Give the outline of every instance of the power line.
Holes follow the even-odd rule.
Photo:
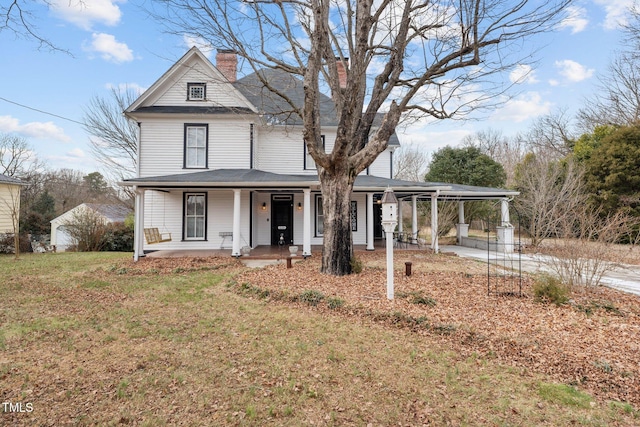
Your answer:
[[[41,113],[59,118],[67,121],[82,125],[84,126],[84,123],[80,122],[76,120],[45,111],[25,105],[21,104],[17,102],[6,99],[7,98],[0,97],[0,100],[28,109],[34,111]]]

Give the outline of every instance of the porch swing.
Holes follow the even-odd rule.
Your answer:
[[[165,223],[165,217],[166,199],[163,193],[163,217],[162,226],[164,233],[161,233],[157,227],[153,227],[153,210],[151,210],[151,223],[152,227],[148,228],[144,228],[144,233],[147,244],[153,244],[171,241],[172,240],[170,232],[166,232],[167,230]]]

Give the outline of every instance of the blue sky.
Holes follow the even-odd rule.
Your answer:
[[[57,46],[68,50],[70,54],[39,47],[35,41],[18,37],[10,31],[0,32],[0,55],[3,59],[0,74],[0,131],[25,137],[40,159],[51,168],[70,168],[89,172],[100,169],[90,154],[89,137],[78,123],[82,120],[84,109],[94,96],[109,97],[110,86],[125,85],[145,89],[163,74],[192,44],[184,37],[166,35],[135,3],[124,0],[52,0],[49,7],[37,2],[30,6],[38,32]],[[535,118],[561,108],[572,114],[582,105],[584,98],[595,90],[598,73],[605,72],[608,63],[619,46],[620,32],[619,27],[632,0],[584,0],[575,2],[568,11],[567,18],[554,33],[542,35],[530,41],[539,50],[535,69],[519,69],[504,79],[517,79],[528,72],[528,76],[516,85],[513,98],[497,110],[476,121],[449,121],[425,125],[417,124],[399,131],[401,144],[415,144],[428,153],[446,145],[456,146],[465,135],[489,128],[500,130],[507,136],[525,130]]]

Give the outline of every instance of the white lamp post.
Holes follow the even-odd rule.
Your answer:
[[[389,186],[385,191],[381,200],[382,210],[382,225],[385,231],[386,235],[387,272],[387,298],[391,301],[394,297],[393,256],[393,233],[398,222],[397,211],[398,205],[398,201],[392,189]]]

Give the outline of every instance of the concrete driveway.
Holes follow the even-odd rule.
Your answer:
[[[640,296],[640,266],[624,264],[620,264],[615,270],[605,273],[601,280],[601,284],[609,287]],[[550,257],[543,255],[534,255],[522,254],[521,261],[522,270],[530,273],[547,272],[551,272],[547,266],[546,260]],[[441,252],[448,252],[455,253],[461,257],[472,258],[487,262],[488,254],[486,250],[450,245],[444,245],[439,247]],[[495,252],[491,254],[495,257]]]

